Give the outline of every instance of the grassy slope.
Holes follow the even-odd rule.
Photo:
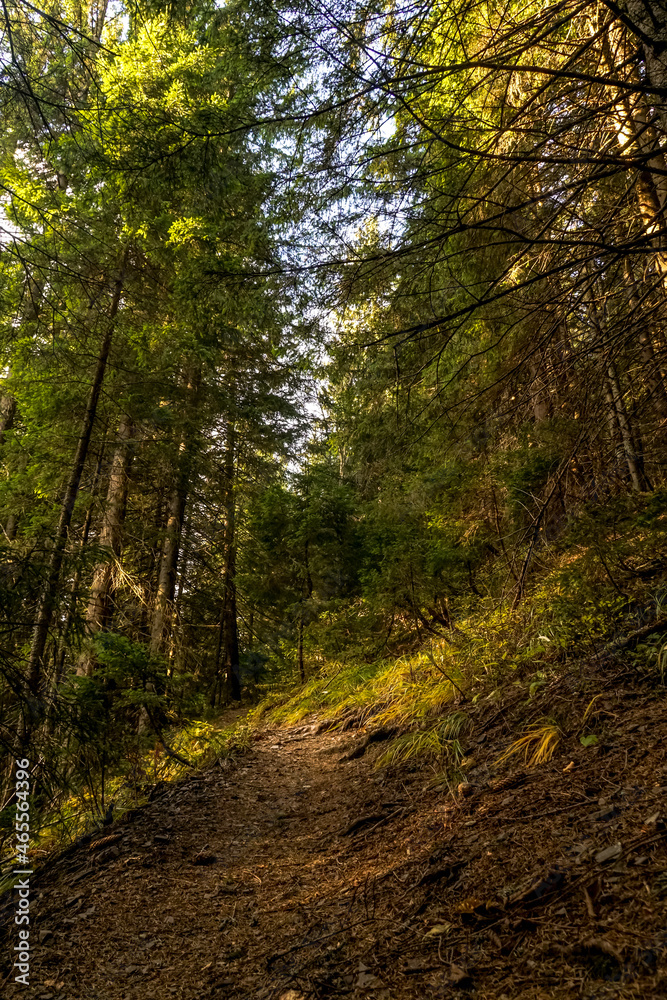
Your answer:
[[[455,629],[412,654],[374,662],[331,662],[296,691],[267,698],[253,715],[283,725],[291,725],[314,713],[338,727],[363,726],[394,737],[379,763],[398,764],[418,758],[431,764],[442,780],[455,784],[465,779],[475,762],[465,753],[478,721],[509,702],[519,706],[504,752],[508,761],[518,754],[533,766],[548,760],[563,741],[572,737],[591,747],[605,734],[595,706],[611,678],[622,666],[630,670],[638,685],[664,692],[667,662],[667,496],[658,493],[641,498],[624,498],[602,512],[581,518],[555,550],[542,553],[544,568],[532,590],[515,608],[491,599],[479,602],[470,616],[458,620]],[[564,700],[557,693],[564,684],[578,694]]]

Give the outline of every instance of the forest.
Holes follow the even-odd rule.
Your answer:
[[[46,843],[68,843],[93,824],[146,800],[157,778],[181,771],[233,737],[216,722],[230,706],[264,700],[259,710],[293,721],[325,706],[391,727],[393,760],[449,754],[457,775],[466,766],[445,703],[480,704],[519,684],[530,699],[562,672],[629,636],[636,676],[657,687],[665,684],[667,382],[667,13],[661,0],[318,0],[62,0],[2,0],[1,33],[0,410],[0,821],[5,842],[14,834],[14,759],[31,760],[33,828]],[[557,718],[523,736],[540,760],[563,727]]]

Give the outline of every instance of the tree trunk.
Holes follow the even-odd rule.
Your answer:
[[[220,625],[222,644],[222,664],[226,674],[226,686],[228,697],[233,700],[240,700],[241,694],[238,633],[235,578],[236,560],[235,515],[235,459],[236,437],[234,421],[230,418],[227,423],[227,432],[224,461],[225,487],[225,521],[223,535],[223,605]]]
[[[656,263],[663,277],[663,285],[667,279],[667,259],[665,243],[667,216],[667,178],[665,174],[665,160],[658,131],[651,120],[654,116],[649,105],[654,105],[654,96],[639,93],[634,95],[621,94],[611,116],[617,135],[620,153],[634,158],[638,151],[644,159],[644,167],[638,172],[635,189],[638,209],[646,232],[656,250]],[[608,73],[615,77],[619,72],[619,65],[628,65],[629,47],[626,32],[617,25],[602,39],[602,52]],[[641,69],[636,60],[628,67],[630,80],[640,89],[642,84]]]
[[[126,250],[120,274],[115,284],[111,306],[81,427],[71,472],[62,503],[60,516],[52,549],[47,578],[38,610],[27,667],[28,686],[32,695],[38,699],[42,680],[43,657],[56,604],[62,565],[72,516],[88,451],[112,341],[116,318],[120,303],[128,254]]]
[[[74,576],[70,593],[70,601],[65,622],[62,630],[60,644],[56,660],[56,671],[53,684],[55,691],[62,680],[65,670],[65,661],[67,650],[67,638],[75,616],[82,573],[81,561],[76,569]],[[106,431],[99,451],[91,491],[91,501],[86,512],[79,547],[79,556],[82,557],[87,545],[98,486],[104,457],[106,442]]]
[[[304,599],[302,595],[300,603],[298,630],[297,659],[300,678],[303,684],[306,678],[303,645],[304,621]],[[305,583],[306,585],[306,591],[305,600],[310,601],[313,590],[313,586],[309,563],[309,540],[306,539],[304,545],[304,560],[306,575]]]
[[[13,428],[16,411],[16,400],[10,396],[2,396],[0,399],[0,446],[4,443],[6,432]],[[12,512],[8,517],[4,530],[8,541],[13,541],[16,537],[18,525],[18,515]]]
[[[604,378],[604,391],[606,407],[606,415],[610,441],[614,450],[615,460],[614,467],[626,484],[630,479],[630,471],[627,464],[621,433],[618,421],[617,413],[612,389],[608,379]]]
[[[175,593],[181,538],[189,490],[189,479],[192,466],[192,451],[193,443],[191,430],[187,426],[184,430],[179,448],[175,481],[167,502],[167,514],[165,534],[162,547],[151,627],[151,650],[155,655],[164,651]],[[187,388],[190,399],[189,408],[195,413],[200,384],[200,373],[196,373],[188,381]]]
[[[652,96],[664,132],[667,137],[667,62],[667,9],[664,4],[664,0],[626,0],[626,7],[629,17],[642,41],[646,70],[648,81],[652,86],[661,90],[661,96]]]
[[[532,357],[529,363],[529,369],[531,377],[530,395],[535,423],[542,423],[549,418],[551,411],[551,405],[548,387],[548,379],[543,360],[539,355],[538,358]]]
[[[101,38],[105,24],[108,5],[108,0],[98,0],[94,6],[91,5],[90,14],[90,27],[91,35],[98,44],[101,42]]]
[[[594,284],[592,280],[584,295],[591,322],[601,349],[597,353],[606,370],[603,375],[603,382],[611,437],[616,449],[617,462],[625,466],[634,491],[641,492],[651,488],[650,484],[644,470],[643,458],[641,444],[635,437],[625,406],[619,379],[612,359],[604,356],[604,332],[594,292]]]
[[[10,396],[2,396],[0,399],[0,445],[4,443],[5,433],[13,427],[16,411],[16,400]]]
[[[303,649],[303,631],[304,629],[303,604],[300,610],[298,625],[298,634],[297,657],[298,666],[300,679],[302,683],[305,683],[305,671]]]
[[[112,613],[114,586],[113,580],[114,562],[121,556],[129,481],[129,473],[132,460],[132,443],[134,428],[131,418],[124,416],[119,424],[116,448],[112,460],[106,502],[100,535],[100,545],[109,551],[111,557],[98,564],[94,570],[86,616],[86,632],[89,638],[99,631],[108,628]],[[77,668],[77,674],[81,676],[91,676],[94,670],[95,660],[91,649],[82,651]]]
[[[178,586],[175,601],[177,606],[179,605],[187,577],[190,562],[192,517],[186,521],[183,535],[184,539],[182,552],[178,576]]]
[[[651,405],[659,422],[667,425],[667,392],[655,351],[652,333],[642,318],[642,309],[637,290],[634,274],[630,262],[626,259],[625,266],[625,273],[634,323],[637,328],[642,360],[644,364],[646,384]]]
[[[176,482],[167,502],[167,520],[160,561],[151,630],[151,650],[155,655],[164,651],[168,630],[170,611],[174,597],[181,535],[188,495],[189,452],[188,441],[184,437],[179,450],[179,465]]]
[[[651,486],[645,472],[641,444],[636,438],[636,433],[631,426],[624,403],[623,396],[615,366],[610,360],[608,367],[608,380],[615,409],[626,461],[634,491],[640,492],[650,490]]]

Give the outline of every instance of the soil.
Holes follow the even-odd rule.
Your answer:
[[[170,788],[142,809],[53,860],[32,878],[30,987],[13,983],[14,900],[6,900],[1,912],[0,996],[49,1000],[307,1000],[334,997],[371,1000],[472,997],[505,1000],[575,998],[664,998],[667,993],[667,847],[664,695],[620,686],[595,701],[595,723],[605,735],[595,746],[583,747],[576,735],[563,739],[551,761],[537,767],[497,766],[497,757],[507,746],[512,706],[478,719],[471,740],[470,780],[454,789],[433,782],[429,767],[387,773],[373,767],[382,743],[365,744],[366,730],[328,731],[317,718],[300,727],[259,731],[249,752],[221,762]]]

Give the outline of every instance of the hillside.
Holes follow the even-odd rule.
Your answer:
[[[477,709],[465,749],[474,760],[466,782],[451,790],[420,762],[390,770],[373,767],[385,747],[386,734],[352,724],[332,730],[325,720],[312,717],[297,727],[258,726],[249,750],[163,790],[147,806],[48,862],[33,880],[38,944],[33,957],[29,992],[11,982],[12,902],[3,904],[2,997],[34,996],[44,1000],[112,1000],[174,997],[180,1000],[350,997],[388,1000],[475,996],[488,1000],[586,997],[659,999],[667,987],[667,826],[664,818],[667,766],[664,694],[623,665],[601,675],[590,662],[577,680],[566,674],[541,693],[541,711],[566,699],[573,717],[585,715],[590,686],[605,684],[595,708],[599,742],[587,748],[569,731],[550,760],[531,768],[519,757],[497,764],[526,705],[512,693],[492,709]]]

